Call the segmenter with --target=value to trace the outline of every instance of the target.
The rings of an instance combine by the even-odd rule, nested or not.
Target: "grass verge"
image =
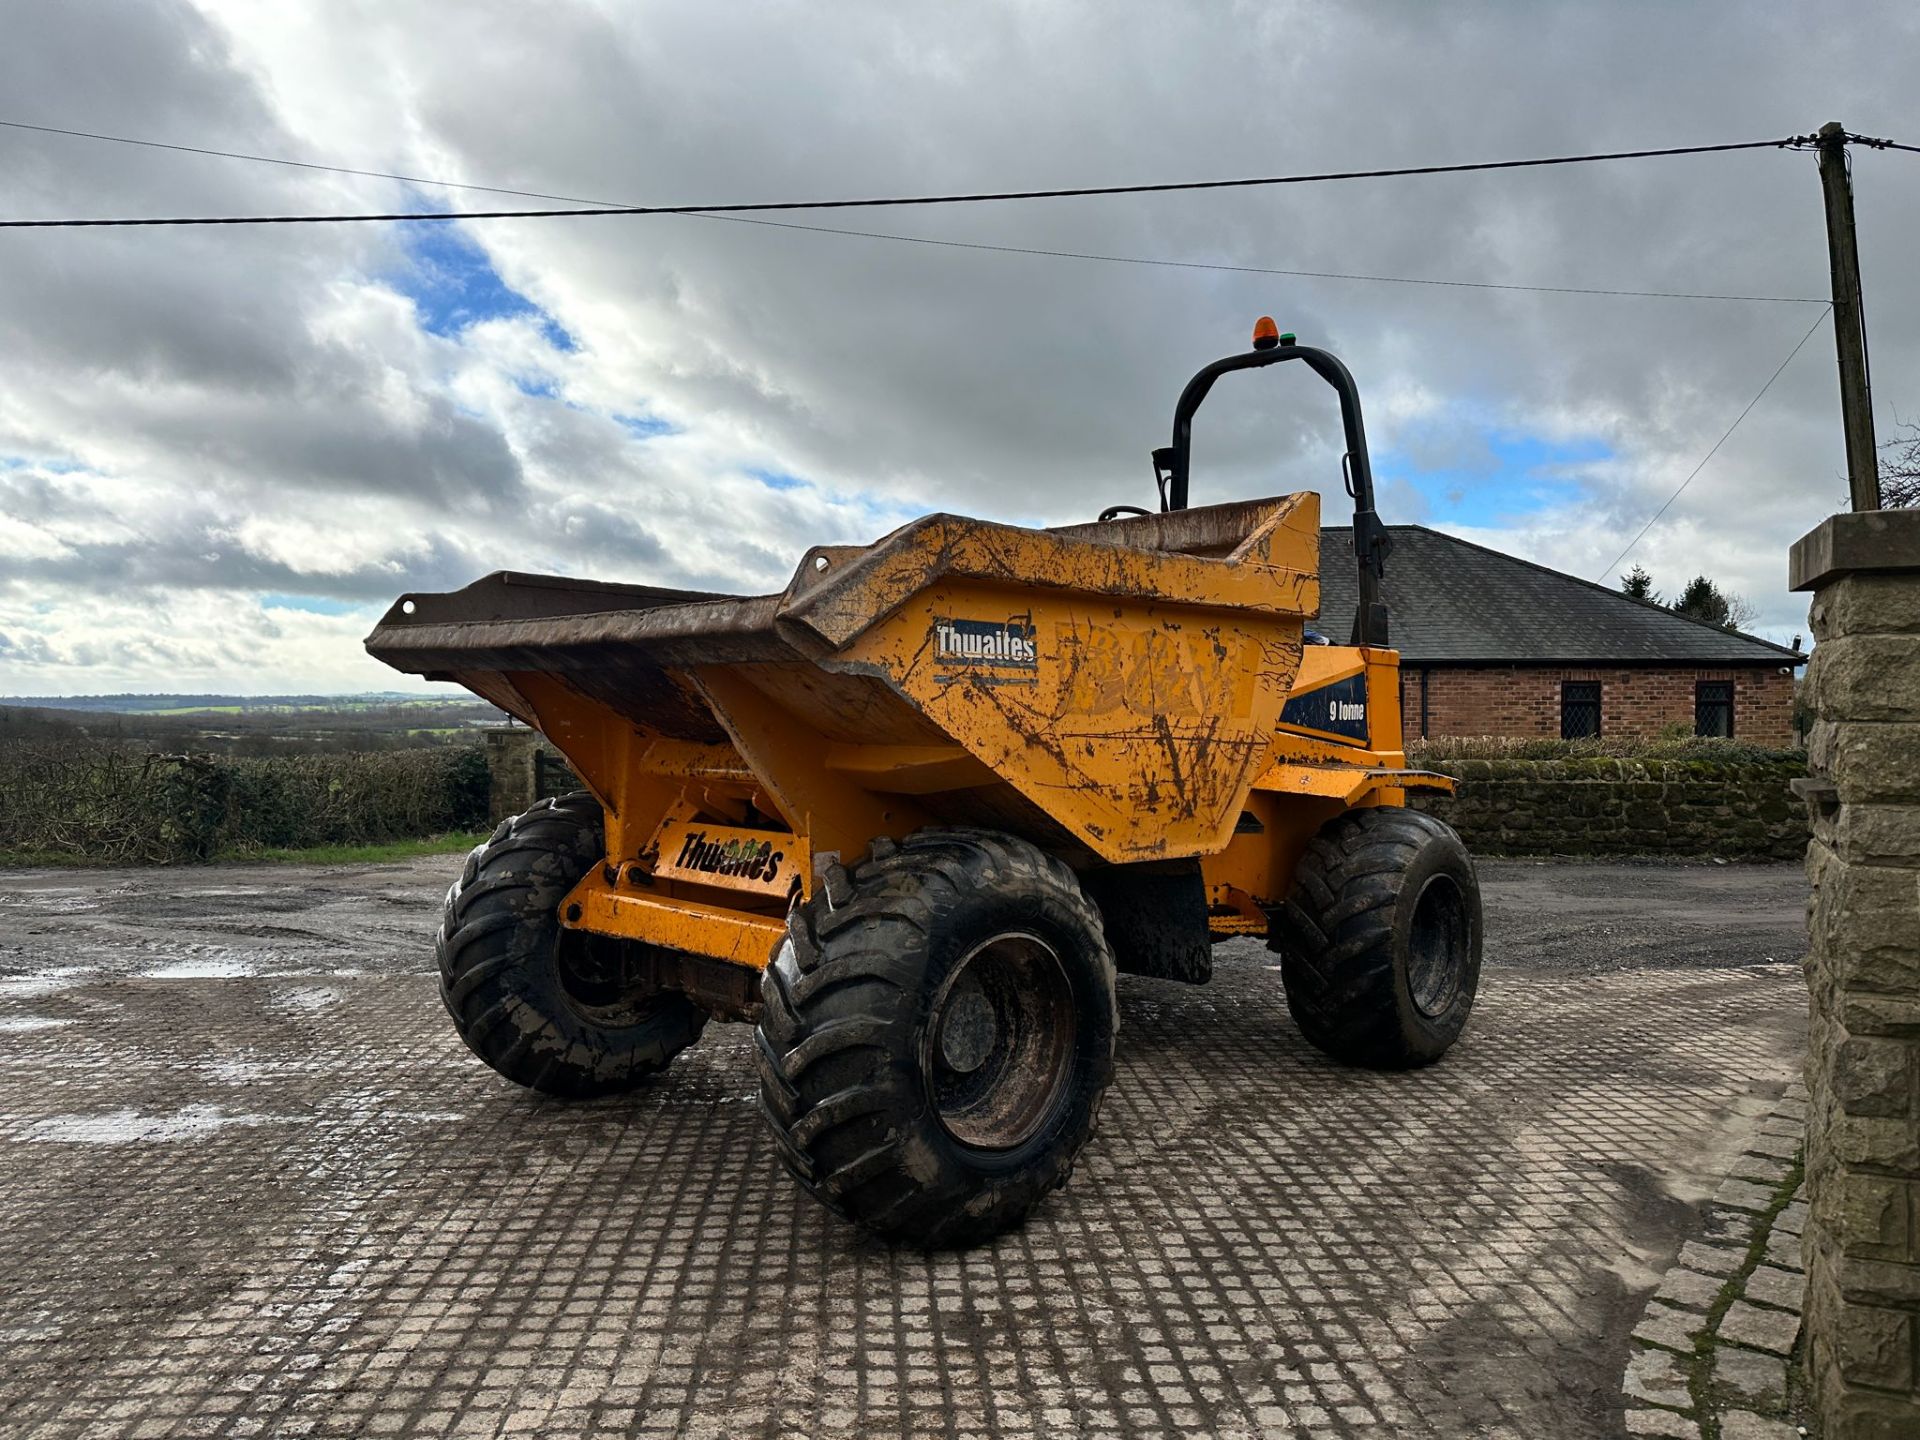
[[[71,868],[100,868],[104,862],[64,852],[0,848],[0,869]]]
[[[215,859],[225,862],[331,864],[378,863],[435,855],[464,853],[487,838],[485,832],[456,832],[443,835],[378,844],[317,846],[307,848],[251,849],[222,852]]]
[[[272,848],[228,849],[214,856],[215,863],[261,863],[346,864],[390,862],[425,856],[463,853],[487,838],[487,832],[455,832],[436,836],[372,844],[343,844],[298,848]],[[0,870],[54,868],[61,869],[154,868],[153,863],[108,860],[66,852],[0,848]],[[190,862],[182,862],[179,868],[190,868]]]

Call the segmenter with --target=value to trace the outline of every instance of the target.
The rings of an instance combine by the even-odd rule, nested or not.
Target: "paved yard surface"
[[[650,1091],[582,1106],[542,1101],[493,1078],[453,1037],[423,966],[441,892],[456,859],[393,866],[0,874],[0,1432],[8,1436],[393,1435],[1011,1436],[1162,1435],[1601,1436],[1620,1429],[1618,1382],[1645,1299],[1742,1143],[1799,1063],[1804,1002],[1797,967],[1804,885],[1797,868],[1486,864],[1490,961],[1474,1026],[1448,1061],[1420,1074],[1386,1076],[1336,1069],[1298,1039],[1264,950],[1235,945],[1209,988],[1123,980],[1120,1078],[1076,1179],[1019,1233],[965,1256],[894,1252],[840,1225],[789,1184],[759,1131],[745,1031],[718,1025]]]

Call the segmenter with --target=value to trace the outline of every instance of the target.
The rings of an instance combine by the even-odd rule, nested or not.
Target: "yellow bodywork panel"
[[[1265,764],[1285,691],[1286,661],[1297,644],[1298,622],[1252,614],[1172,612],[1147,603],[1044,596],[1003,586],[942,586],[923,593],[828,664],[876,672],[988,772],[1002,779],[1103,859],[1116,862],[1205,853],[1222,843],[1248,787]],[[1014,653],[980,655],[962,646],[1006,646]],[[1271,653],[1283,662],[1269,670],[1261,662]]]
[[[883,597],[904,590],[905,602],[819,663],[829,671],[878,678],[930,723],[1101,859],[1116,863],[1206,854],[1225,844],[1250,785],[1265,766],[1301,649],[1302,607],[1317,603],[1318,505],[1307,495],[1275,503],[1225,561],[1096,547],[1041,532],[1022,532],[988,570],[1023,581],[987,577],[907,587],[895,562],[865,582]],[[978,542],[964,532],[940,538],[966,548]],[[844,599],[828,615],[836,618],[854,602]],[[1024,582],[1027,574],[1045,575],[1043,586]]]
[[[1410,788],[1450,793],[1455,782],[1448,776],[1407,770],[1403,747],[1396,651],[1370,647],[1310,646],[1305,649],[1268,766],[1256,780],[1240,825],[1226,846],[1203,863],[1210,908],[1209,925],[1216,936],[1265,933],[1265,909],[1285,899],[1300,856],[1320,826],[1348,809],[1404,804]]]
[[[875,620],[919,595],[933,578],[1004,581],[1031,595],[1057,590],[1169,603],[1173,606],[1264,611],[1298,621],[1318,609],[1318,495],[1307,493],[1213,509],[1233,513],[1232,549],[1220,555],[1130,545],[1127,524],[1036,531],[947,515],[929,516],[873,547],[822,547],[809,552],[787,594],[789,616],[835,647],[844,646],[869,629]]]
[[[785,933],[785,917],[738,910],[724,905],[653,893],[644,889],[624,889],[595,872],[589,874],[562,903],[562,921],[569,927],[623,937],[732,964],[764,969]]]

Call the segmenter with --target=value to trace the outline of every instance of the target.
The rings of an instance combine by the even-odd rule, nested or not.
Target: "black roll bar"
[[[1218,360],[1198,371],[1183,389],[1175,409],[1172,446],[1152,452],[1163,512],[1188,509],[1192,418],[1218,378],[1230,372],[1301,359],[1339,395],[1346,447],[1343,465],[1347,489],[1355,504],[1352,527],[1353,546],[1358,566],[1358,603],[1352,629],[1352,645],[1389,645],[1389,616],[1379,590],[1392,541],[1376,512],[1373,482],[1357,388],[1349,371],[1335,355],[1321,349],[1293,344],[1291,336],[1282,336],[1276,345],[1270,329],[1255,349]]]

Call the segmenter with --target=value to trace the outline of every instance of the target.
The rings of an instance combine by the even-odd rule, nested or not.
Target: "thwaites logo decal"
[[[731,828],[670,819],[664,822],[653,843],[655,875],[775,895],[784,895],[798,879],[801,846],[793,835]]]
[[[1279,723],[1365,741],[1368,737],[1367,697],[1364,671],[1352,676],[1291,697],[1283,708]]]
[[[968,678],[980,683],[1004,685],[1036,685],[1039,655],[1036,627],[1029,612],[998,621],[935,616],[930,633],[936,680],[944,684]]]

